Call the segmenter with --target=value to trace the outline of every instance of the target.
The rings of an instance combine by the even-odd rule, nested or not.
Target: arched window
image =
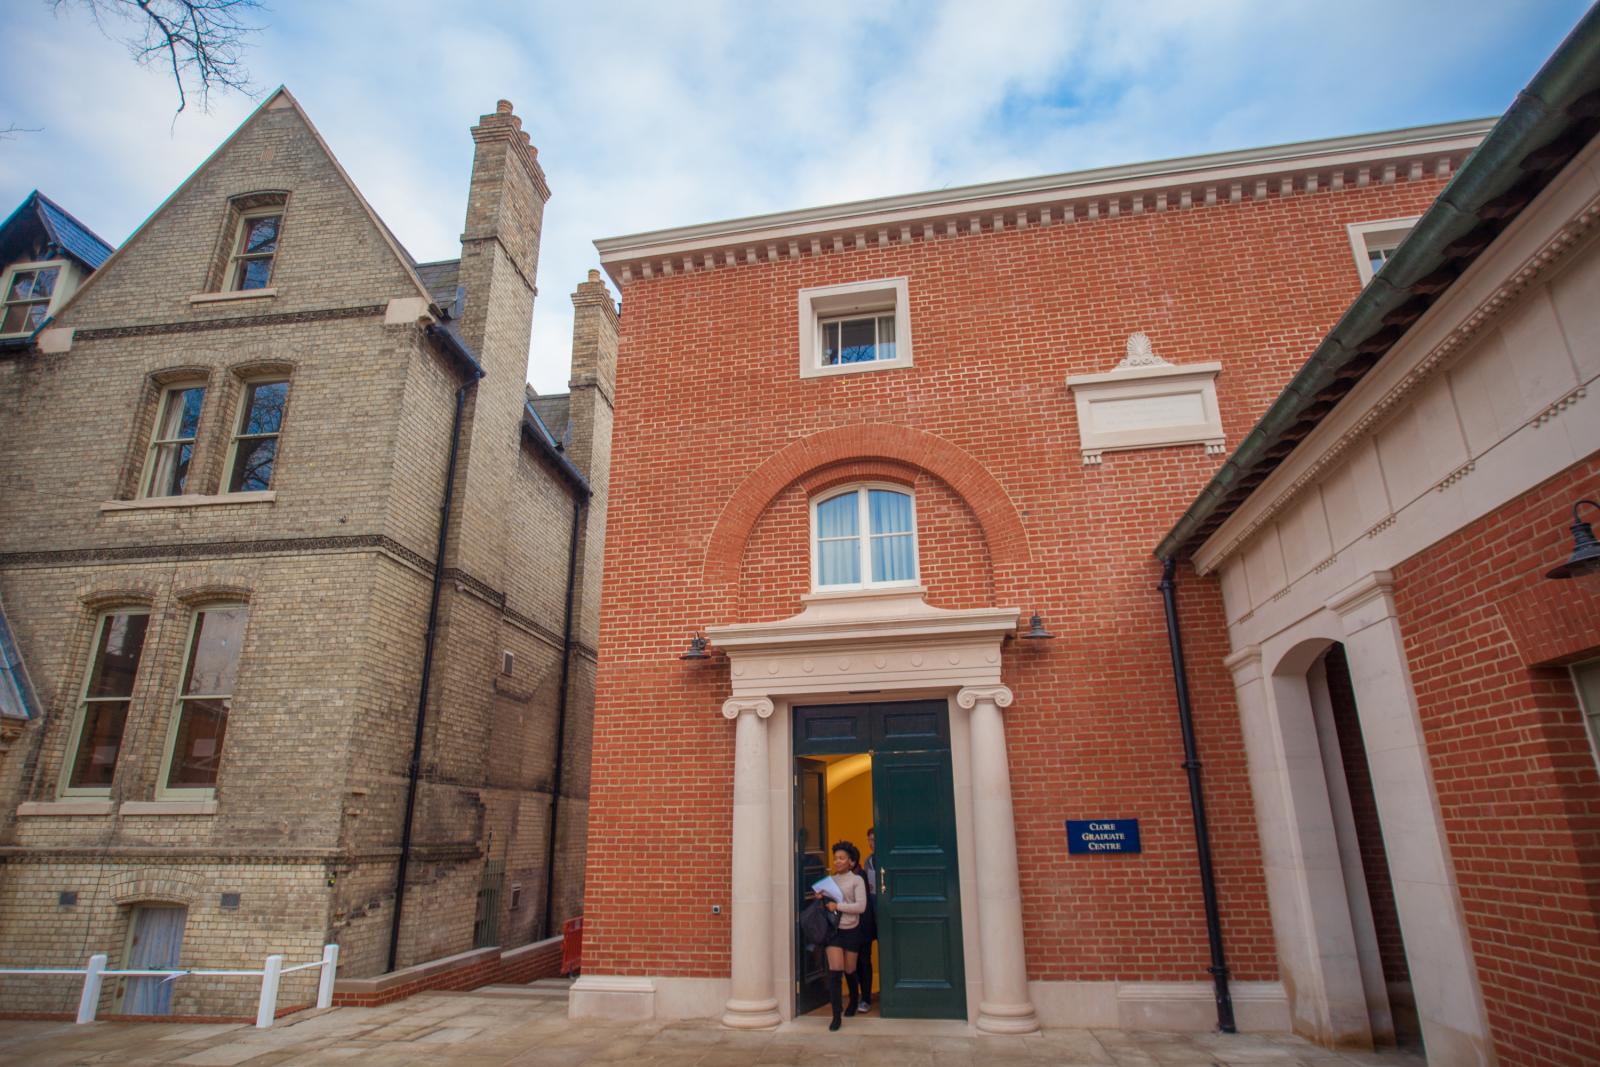
[[[902,489],[875,485],[858,485],[816,500],[812,508],[813,582],[815,589],[858,588],[914,584],[918,577],[915,518],[912,494]]]

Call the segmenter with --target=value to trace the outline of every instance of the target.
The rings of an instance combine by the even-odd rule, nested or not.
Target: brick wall
[[[1135,329],[1149,333],[1159,354],[1175,363],[1221,360],[1218,394],[1229,443],[1238,441],[1358,291],[1344,224],[1420,213],[1441,187],[1433,179],[1095,221],[948,237],[640,279],[624,286],[591,805],[586,960],[591,973],[727,975],[727,919],[663,905],[707,851],[720,857],[730,836],[731,728],[717,712],[730,687],[723,660],[692,669],[676,659],[691,632],[706,625],[792,615],[809,586],[804,501],[829,468],[868,459],[862,473],[909,478],[915,487],[930,602],[951,608],[993,603],[1039,611],[1058,639],[1042,647],[1006,646],[1004,674],[1017,699],[1006,713],[1031,978],[1205,980],[1206,939],[1161,606],[1150,550],[1218,464],[1197,446],[1106,455],[1103,466],[1082,466],[1065,376],[1111,369]],[[1220,663],[1229,651],[1220,603],[1209,586],[1190,582],[1180,591],[1230,964],[1239,979],[1276,978],[1275,953],[1231,681]],[[804,287],[906,275],[916,363],[911,369],[801,380],[796,373],[796,292]],[[1067,860],[1062,818],[1140,817],[1144,854]]]
[[[1565,662],[1600,653],[1600,593],[1594,578],[1552,582],[1542,575],[1571,552],[1570,511],[1574,499],[1600,495],[1600,458],[1592,457],[1451,535],[1394,570],[1396,601],[1446,831],[1493,1036],[1501,1062],[1523,1065],[1591,1065],[1600,1051],[1600,815],[1600,777]]]

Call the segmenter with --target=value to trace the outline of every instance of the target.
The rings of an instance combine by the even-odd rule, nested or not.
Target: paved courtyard
[[[867,1017],[847,1020],[841,1033],[826,1032],[826,1018],[807,1018],[773,1033],[732,1033],[710,1023],[576,1024],[566,1020],[564,998],[439,992],[378,1008],[344,1008],[298,1014],[263,1032],[244,1025],[195,1025],[105,1022],[84,1026],[53,1022],[0,1022],[0,1063],[45,1067],[94,1064],[140,1067],[144,1065],[358,1067],[446,1064],[476,1067],[523,1065],[630,1064],[682,1067],[741,1067],[754,1064],[805,1065],[881,1064],[894,1067],[1025,1064],[1110,1067],[1277,1065],[1284,1067],[1423,1067],[1420,1055],[1392,1051],[1381,1054],[1334,1053],[1287,1036],[1235,1036],[1064,1030],[1017,1038],[974,1037],[960,1024],[900,1022]]]

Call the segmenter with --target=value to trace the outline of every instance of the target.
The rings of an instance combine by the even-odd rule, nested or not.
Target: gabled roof
[[[54,254],[68,255],[90,270],[96,270],[113,252],[115,247],[102,239],[76,218],[36,189],[24,201],[0,226],[0,255],[8,260],[15,258],[8,252],[13,243],[26,248],[41,243],[48,245]]]
[[[1370,370],[1375,367],[1494,240],[1600,130],[1600,8],[1590,10],[1520,94],[1389,259],[1157,547],[1154,555],[1163,560],[1194,555]]]
[[[398,260],[408,279],[415,285],[417,294],[431,298],[429,291],[418,276],[416,262],[365,198],[338,160],[306,112],[286,87],[280,86],[267,97],[151,214],[106,261],[113,262],[127,252],[163,212],[172,203],[261,115],[270,110],[290,107],[303,122],[315,143],[324,153],[338,175]],[[79,288],[57,313],[58,318],[80,300],[85,292],[92,288],[103,272],[98,271]]]

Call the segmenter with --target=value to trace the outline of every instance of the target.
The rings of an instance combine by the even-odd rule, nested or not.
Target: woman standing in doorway
[[[860,994],[856,971],[862,939],[861,917],[869,905],[865,883],[855,870],[859,860],[859,850],[849,841],[839,841],[832,846],[833,880],[839,887],[843,899],[837,902],[828,900],[826,909],[839,915],[839,925],[826,941],[826,956],[828,968],[828,986],[832,1017],[829,1029],[834,1032],[840,1028],[842,999],[841,981],[848,982],[850,1002],[841,1014],[853,1016],[857,1013]]]

